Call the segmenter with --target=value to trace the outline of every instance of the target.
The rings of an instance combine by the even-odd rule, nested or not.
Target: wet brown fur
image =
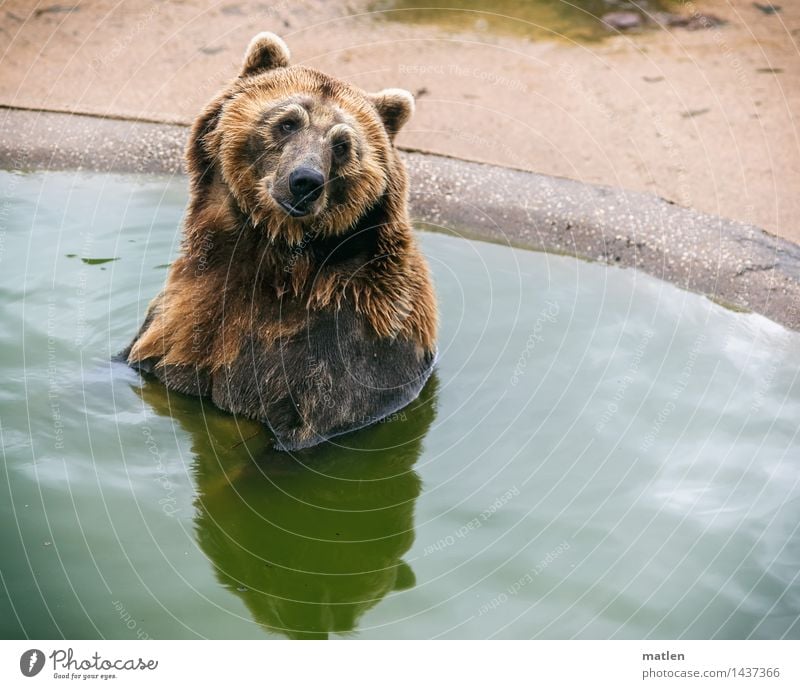
[[[144,325],[126,354],[129,362],[150,371],[170,385],[169,371],[190,371],[197,380],[197,390],[181,382],[175,389],[209,395],[213,375],[237,364],[247,349],[280,347],[291,338],[301,337],[318,314],[348,310],[356,321],[368,323],[378,341],[411,343],[420,357],[431,357],[435,349],[437,319],[435,298],[426,264],[418,249],[407,212],[407,175],[391,139],[407,115],[385,107],[381,94],[371,96],[350,85],[303,66],[286,67],[278,45],[262,41],[260,51],[251,47],[241,76],[214,98],[192,127],[186,157],[190,181],[190,201],[185,221],[181,255],[171,266],[164,291],[151,303]],[[271,197],[261,178],[283,149],[272,141],[263,120],[278,104],[309,119],[320,129],[308,132],[307,140],[340,130],[356,133],[351,158],[327,184],[322,209],[312,218],[292,218]],[[322,160],[330,149],[328,140],[297,151],[297,157],[315,155]],[[297,404],[313,414],[314,394]],[[265,410],[229,409],[259,419]],[[309,362],[309,370],[297,375],[311,375],[319,362]],[[286,182],[276,178],[269,182],[276,187]],[[269,381],[260,381],[271,395]]]

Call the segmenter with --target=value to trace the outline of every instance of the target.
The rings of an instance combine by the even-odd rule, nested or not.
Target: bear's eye
[[[294,132],[298,130],[300,126],[299,121],[295,119],[290,119],[282,121],[279,125],[280,130],[284,133],[290,133]]]
[[[343,161],[349,157],[350,151],[350,142],[346,139],[342,139],[333,144],[333,154],[335,158],[339,161]]]

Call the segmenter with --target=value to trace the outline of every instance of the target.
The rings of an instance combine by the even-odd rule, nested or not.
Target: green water
[[[109,358],[127,343],[166,276],[166,265],[176,254],[186,180],[66,174],[1,174],[0,178],[0,443],[0,636],[117,638],[325,636],[385,637],[688,638],[800,638],[800,492],[798,336],[757,315],[738,314],[636,272],[436,234],[421,234],[442,303],[439,371],[417,404],[391,421],[295,456],[275,455],[258,425],[237,421],[194,399],[168,393]]]
[[[655,13],[680,10],[680,4],[674,0],[435,0],[378,0],[371,5],[379,18],[416,24],[434,24],[448,30],[465,30],[480,33],[508,33],[538,40],[596,41],[619,32],[603,23],[601,19],[605,14],[613,12],[631,12],[640,16],[645,22],[652,21]]]

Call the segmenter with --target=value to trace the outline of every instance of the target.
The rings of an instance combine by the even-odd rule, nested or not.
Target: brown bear
[[[305,66],[289,66],[289,50],[276,34],[261,33],[250,42],[240,75],[209,104],[192,127],[186,156],[191,188],[180,255],[170,268],[165,288],[151,303],[140,330],[123,355],[130,365],[161,380],[170,390],[210,398],[220,409],[264,422],[276,436],[276,447],[288,450],[304,448],[386,418],[416,398],[431,373],[436,357],[437,309],[429,272],[416,242],[407,210],[407,175],[392,141],[413,111],[413,97],[406,91],[391,89],[371,94]]]

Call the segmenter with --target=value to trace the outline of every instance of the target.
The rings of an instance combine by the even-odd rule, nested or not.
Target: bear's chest
[[[268,424],[286,449],[302,447],[376,422],[398,410],[416,397],[431,373],[435,357],[407,339],[379,337],[364,318],[349,303],[339,308],[307,312],[302,326],[291,334],[265,341],[255,330],[242,340],[240,351],[234,361],[213,374],[209,391],[215,404],[226,410],[256,418]]]

